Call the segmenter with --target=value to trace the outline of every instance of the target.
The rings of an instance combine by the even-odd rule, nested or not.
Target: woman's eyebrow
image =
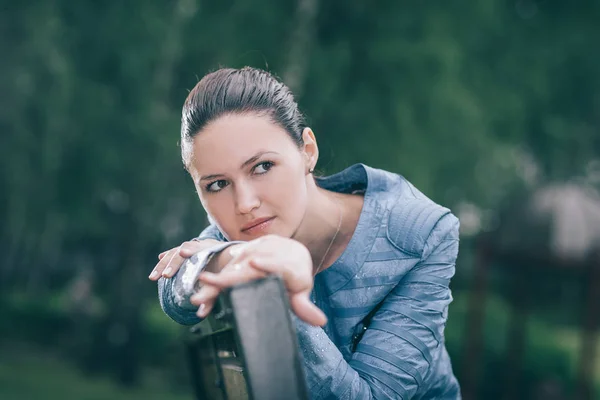
[[[258,160],[261,157],[266,154],[278,154],[277,152],[271,151],[261,151],[256,154],[244,162],[240,167],[240,169],[242,169]],[[222,174],[212,174],[210,175],[206,175],[201,177],[199,181],[212,180],[217,178],[224,177],[224,175]]]
[[[273,153],[273,154],[277,154],[276,152],[272,151],[260,151],[255,155],[244,162],[240,167],[240,169],[242,169],[258,160],[261,157],[266,154]]]
[[[210,175],[203,176],[198,180],[201,181],[208,180],[212,180],[216,178],[222,177],[225,175],[219,174],[214,174]]]

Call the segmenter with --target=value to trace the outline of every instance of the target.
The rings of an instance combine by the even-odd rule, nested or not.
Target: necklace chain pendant
[[[336,205],[338,210],[339,218],[338,225],[335,233],[327,248],[325,253],[321,260],[321,261],[314,275],[315,276],[319,273],[328,254],[340,230],[343,218],[342,211],[341,209],[338,201],[336,201]]]

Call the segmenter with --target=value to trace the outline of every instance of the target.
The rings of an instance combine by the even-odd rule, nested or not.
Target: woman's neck
[[[315,273],[324,270],[336,260],[348,243],[356,225],[357,219],[354,204],[351,200],[354,196],[336,193],[320,188],[314,183],[309,188],[309,201],[303,221],[293,237],[305,245],[311,253]]]

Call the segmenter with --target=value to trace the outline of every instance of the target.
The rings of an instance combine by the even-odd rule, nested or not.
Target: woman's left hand
[[[218,295],[222,289],[264,277],[268,274],[276,274],[282,277],[289,295],[291,308],[299,318],[315,326],[322,326],[326,323],[327,319],[324,313],[310,301],[309,296],[313,286],[313,268],[311,255],[304,245],[295,240],[275,235],[267,235],[238,246],[230,252],[233,257],[220,273],[201,272],[199,278],[203,285],[199,291],[191,297],[191,302],[199,306],[198,315],[203,318],[210,312]]]

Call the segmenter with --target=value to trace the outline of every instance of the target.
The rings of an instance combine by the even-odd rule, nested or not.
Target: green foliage
[[[197,0],[106,2],[77,2],[62,0],[32,0],[24,2],[4,1],[0,17],[2,58],[0,62],[0,250],[0,291],[20,291],[31,316],[53,319],[46,305],[60,303],[85,340],[76,346],[106,349],[138,361],[148,340],[155,334],[144,310],[156,306],[155,286],[145,280],[159,252],[199,233],[206,221],[190,180],[183,170],[178,149],[180,108],[187,93],[204,73],[221,66],[252,66],[270,69],[291,83],[321,145],[320,171],[328,174],[357,161],[402,173],[432,198],[452,208],[465,201],[493,211],[510,192],[531,180],[531,167],[544,179],[565,179],[585,175],[599,156],[600,52],[594,50],[599,35],[600,3],[590,0],[574,2],[538,2],[531,0],[467,2],[337,1],[201,1]],[[117,348],[107,338],[115,325],[125,330],[128,339]],[[135,382],[135,361],[122,372],[122,382]],[[130,361],[112,360],[100,368],[113,371]]]
[[[553,380],[567,393],[573,393],[578,371],[580,332],[576,326],[561,327],[533,312],[526,322],[525,352],[521,371],[514,375],[520,380],[519,389],[524,398],[535,398],[526,394],[532,393],[541,382]],[[483,329],[484,347],[477,365],[481,382],[478,386],[478,398],[493,399],[500,398],[505,389],[507,373],[512,366],[508,364],[509,358],[507,344],[511,317],[514,311],[503,297],[493,292],[488,295],[485,310],[485,317]],[[454,370],[460,377],[465,367],[463,358],[465,349],[466,323],[469,304],[470,291],[454,291],[454,299],[449,314],[449,321],[445,331],[447,347],[452,360]],[[600,395],[600,360],[596,360],[596,392]]]

